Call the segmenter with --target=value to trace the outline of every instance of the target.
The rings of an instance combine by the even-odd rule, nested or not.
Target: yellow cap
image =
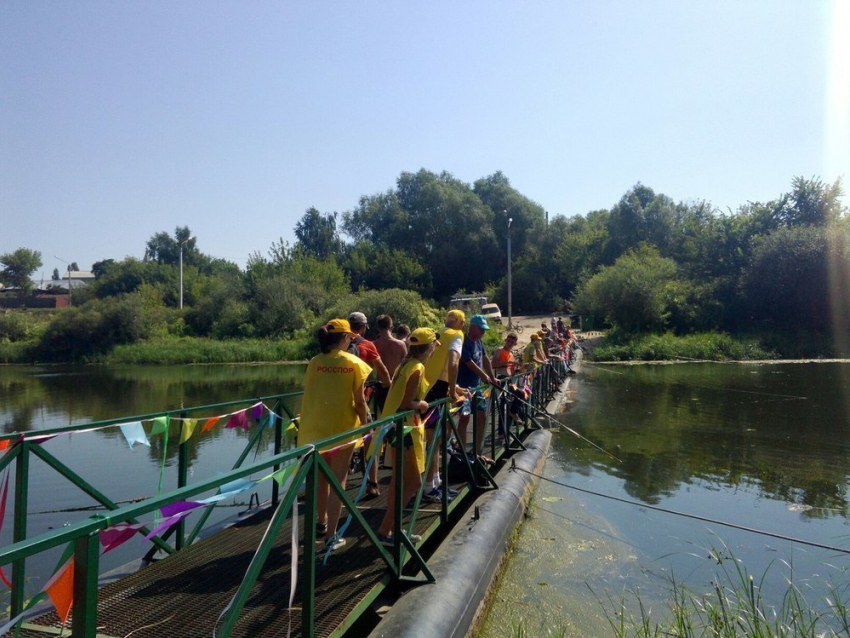
[[[412,332],[409,337],[409,341],[410,345],[426,345],[431,343],[437,341],[438,335],[432,328],[418,328]]]
[[[351,330],[350,323],[346,319],[335,318],[328,322],[325,327],[328,333],[334,334],[343,333],[353,334]]]
[[[465,322],[465,314],[462,310],[458,309],[452,309],[446,314],[446,319],[453,319]]]
[[[537,340],[538,341],[542,340],[541,339],[540,335],[536,333],[533,333],[531,336],[531,340],[533,341]]]

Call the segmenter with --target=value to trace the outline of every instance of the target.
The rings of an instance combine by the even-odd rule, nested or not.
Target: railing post
[[[177,485],[179,490],[187,485],[188,477],[189,455],[189,439],[178,445],[178,480]],[[183,548],[185,540],[185,519],[181,519],[176,525],[175,536],[175,547],[178,552]],[[186,423],[187,413],[184,411],[180,413],[181,425],[181,439],[182,437],[182,428],[186,427]]]
[[[310,463],[306,477],[306,485],[304,507],[304,547],[301,582],[302,602],[301,636],[308,638],[313,638],[315,626],[315,588],[316,566],[316,528],[317,516],[318,466],[317,459],[319,452],[314,450],[305,457],[305,462]],[[297,503],[293,503],[293,507],[297,507]]]
[[[72,638],[91,638],[95,636],[97,631],[98,574],[99,570],[99,533],[96,532],[79,537],[75,540],[73,586],[73,609],[71,633]]]
[[[491,458],[495,459],[496,455],[496,435],[498,428],[496,416],[496,403],[501,400],[501,394],[499,389],[495,386],[491,386],[490,397],[490,427],[491,449]]]
[[[442,479],[444,488],[442,491],[443,496],[441,500],[441,522],[444,526],[448,521],[448,489],[449,485],[448,468],[448,434],[451,404],[448,399],[443,406],[443,412],[441,421],[440,444],[440,472]]]
[[[30,461],[29,448],[31,444],[24,440],[19,443],[21,448],[16,460],[15,489],[15,510],[13,534],[13,542],[19,542],[26,539],[27,533],[28,487],[29,461]],[[16,617],[23,609],[25,601],[25,558],[14,562],[12,566],[12,581],[10,618]]]
[[[397,569],[396,577],[401,577],[402,559],[402,545],[400,537],[403,532],[402,522],[404,505],[403,498],[404,444],[404,419],[396,418],[393,425],[396,435],[394,443],[395,449],[395,457],[392,462],[395,475],[395,487],[394,500],[395,508],[394,517],[393,552],[392,556]]]
[[[480,453],[480,443],[478,435],[479,429],[479,407],[478,394],[477,389],[473,392],[471,399],[473,433],[473,454],[476,459]]]
[[[280,454],[282,448],[283,418],[283,411],[281,408],[281,399],[277,399],[274,405],[273,411],[277,416],[275,422],[274,447],[274,456]],[[271,500],[273,508],[278,504],[279,496],[279,486],[277,481],[272,481],[272,493]],[[273,471],[278,471],[281,465],[274,465]]]

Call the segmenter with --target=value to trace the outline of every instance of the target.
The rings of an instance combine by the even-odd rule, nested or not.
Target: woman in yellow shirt
[[[357,357],[346,352],[353,335],[348,321],[343,319],[333,319],[319,329],[316,335],[322,352],[308,363],[305,378],[298,438],[299,445],[319,442],[323,439],[354,429],[367,422],[367,407],[364,395],[364,383],[371,370],[370,366]],[[336,494],[331,494],[330,485],[321,472],[318,481],[317,506],[317,533],[334,540],[342,503]],[[323,456],[339,482],[344,488],[350,462],[357,441],[351,443],[339,442],[332,445],[335,451]],[[334,548],[345,545],[345,538],[334,541]]]
[[[398,367],[383,410],[381,414],[381,418],[400,412],[414,410],[423,413],[428,410],[429,405],[424,399],[428,389],[425,379],[425,364],[439,344],[436,332],[429,328],[419,328],[410,333],[408,354]],[[403,426],[412,428],[404,438],[403,479],[402,503],[406,503],[420,488],[425,467],[425,453],[423,428],[412,415],[408,415]],[[378,530],[378,538],[384,545],[392,545],[395,519],[395,489],[398,464],[394,464],[388,495],[387,508],[384,518]],[[395,431],[391,429],[387,436],[388,443],[393,444]],[[410,541],[417,542],[420,538],[412,535]]]

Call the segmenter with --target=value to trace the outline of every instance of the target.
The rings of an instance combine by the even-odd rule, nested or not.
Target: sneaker
[[[428,503],[442,503],[443,495],[443,491],[439,488],[434,488],[422,497],[422,501]],[[446,501],[450,502],[452,500],[449,496]]]
[[[319,536],[325,536],[327,533],[327,524],[325,523],[317,522],[316,527],[316,535]]]
[[[387,535],[377,534],[378,539],[381,544],[387,547],[393,547],[395,542],[394,537],[392,534]],[[419,543],[422,539],[420,535],[414,534],[408,534],[404,533],[409,539],[413,544]]]
[[[346,539],[343,537],[334,538],[332,537],[327,540],[321,551],[332,551],[344,547],[346,544]]]

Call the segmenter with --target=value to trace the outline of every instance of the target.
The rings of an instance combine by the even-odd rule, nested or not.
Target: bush
[[[715,361],[769,359],[776,357],[776,353],[765,349],[757,340],[734,338],[726,334],[718,333],[705,333],[682,336],[677,336],[671,333],[660,335],[646,335],[630,338],[626,335],[614,333],[592,349],[592,358],[597,361],[630,361],[707,360]]]
[[[30,336],[31,328],[31,324],[22,313],[16,312],[7,312],[0,315],[0,342],[18,342],[26,340]]]
[[[131,294],[103,300],[97,300],[80,307],[70,308],[56,315],[39,341],[38,348],[39,359],[47,361],[80,361],[95,360],[118,344],[128,344],[165,331],[164,314],[153,309],[146,309],[140,294]]]
[[[412,330],[418,327],[437,327],[442,325],[442,319],[437,309],[430,306],[416,292],[398,289],[378,290],[347,295],[338,300],[322,317],[323,322],[335,317],[347,318],[351,312],[356,311],[364,312],[370,323],[370,337],[378,335],[375,323],[376,317],[381,314],[387,314],[393,317],[395,325],[403,323],[409,325]]]

